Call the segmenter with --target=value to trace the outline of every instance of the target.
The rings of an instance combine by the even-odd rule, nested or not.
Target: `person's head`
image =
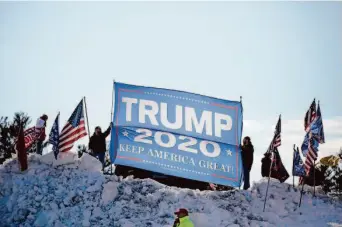
[[[247,137],[244,137],[243,141],[243,145],[251,145],[251,140],[249,136],[245,136]]]
[[[42,120],[47,121],[48,120],[48,116],[45,114],[44,113],[41,117]]]
[[[97,134],[97,135],[101,133],[101,129],[98,125],[95,129],[95,134]]]
[[[186,209],[182,208],[180,209],[173,214],[177,215],[178,218],[182,218],[186,216],[188,216],[188,211]]]

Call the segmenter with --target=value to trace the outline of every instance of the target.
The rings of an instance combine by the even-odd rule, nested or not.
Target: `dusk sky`
[[[301,144],[305,134],[303,124],[304,116],[314,97],[320,101],[326,141],[319,149],[319,157],[336,153],[342,145],[342,2],[138,2],[50,2],[11,2],[0,2],[0,101],[2,105],[0,115],[12,117],[15,111],[25,111],[33,118],[32,124],[41,114],[46,113],[49,117],[47,128],[48,134],[57,113],[61,112],[60,123],[62,127],[82,97],[86,96],[91,135],[98,124],[105,129],[110,123],[113,80],[125,83],[181,90],[237,101],[243,95],[244,121],[243,136],[250,136],[255,147],[254,163],[251,177],[253,182],[261,178],[260,161],[272,138],[278,115],[282,114],[283,125],[282,144],[279,150],[288,171],[291,175],[293,143]],[[86,137],[80,143],[88,142]]]

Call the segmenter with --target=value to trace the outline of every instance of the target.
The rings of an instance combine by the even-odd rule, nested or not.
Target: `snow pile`
[[[81,159],[69,157],[67,162],[60,160],[58,166],[52,154],[50,158],[31,155],[29,159],[29,170],[24,173],[19,173],[17,162],[13,160],[0,167],[0,191],[3,195],[0,199],[0,214],[2,218],[2,226],[53,226],[57,227],[68,226],[118,226],[155,227],[172,226],[174,218],[173,212],[179,208],[187,208],[190,212],[190,217],[197,227],[248,226],[335,226],[342,223],[342,204],[323,195],[319,195],[314,200],[309,192],[303,195],[302,207],[298,209],[299,195],[298,190],[287,184],[282,184],[272,181],[269,190],[266,211],[262,212],[267,183],[265,180],[255,184],[250,191],[236,191],[218,192],[183,189],[165,186],[151,180],[136,180],[129,177],[124,179],[113,176],[107,176],[98,171],[102,165],[95,159],[90,156],[85,156]]]

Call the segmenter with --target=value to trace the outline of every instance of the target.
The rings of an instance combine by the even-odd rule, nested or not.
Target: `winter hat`
[[[188,211],[186,210],[187,209],[181,208],[173,214],[178,215],[182,213],[186,215],[187,217],[188,215]]]
[[[46,121],[48,118],[49,117],[45,114],[43,114],[41,118],[42,119]]]

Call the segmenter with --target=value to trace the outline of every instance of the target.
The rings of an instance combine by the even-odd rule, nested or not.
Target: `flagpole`
[[[241,173],[239,185],[239,189],[241,190],[242,180],[243,175],[243,171],[241,171]]]
[[[113,119],[113,113],[114,99],[114,86],[115,80],[113,80],[112,91],[112,101],[111,105],[112,103],[111,110],[111,121],[110,119],[111,123]]]
[[[86,102],[86,98],[84,95],[83,100],[85,105],[85,109],[87,122],[88,136],[90,141],[90,134],[89,125],[88,114]]]
[[[313,164],[314,172],[314,187],[313,185],[314,189],[313,197],[315,197],[315,160]]]
[[[295,150],[295,143],[293,146],[293,166],[292,170],[293,180],[293,189],[294,187],[294,164]]]
[[[299,208],[301,205],[302,197],[304,188],[304,184],[305,184],[306,177],[303,176],[302,186],[300,198],[299,204]]]
[[[243,170],[242,168],[240,179],[239,185],[239,189],[241,189],[242,183],[242,178],[244,175],[243,174]],[[240,96],[240,100],[242,111],[243,114],[242,100],[242,96]],[[241,129],[241,134],[242,136],[243,128],[243,122],[242,120]],[[240,142],[239,146],[240,148],[241,140]]]
[[[113,113],[114,99],[114,85],[115,81],[113,78],[112,91],[112,98],[111,113],[111,117],[110,121],[112,125],[113,117]],[[111,175],[113,174],[112,167],[111,157],[110,159],[111,174]],[[114,128],[110,129],[113,130],[113,129]]]
[[[273,156],[272,158],[273,154],[273,151],[271,151],[271,158],[272,156],[271,160],[269,172],[268,181],[266,193],[264,202],[263,213],[265,210],[265,208],[267,197],[269,186],[271,174],[272,168]]]

